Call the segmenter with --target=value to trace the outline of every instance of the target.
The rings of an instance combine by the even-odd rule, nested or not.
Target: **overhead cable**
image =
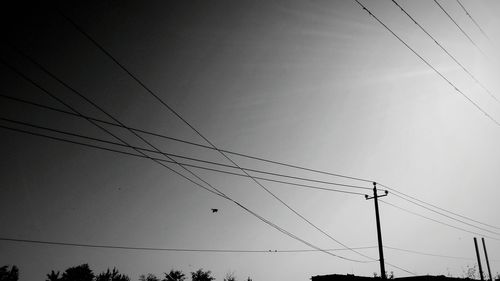
[[[309,242],[287,231],[266,219],[246,207],[237,201],[231,198],[218,189],[209,184],[208,185],[212,188],[210,189],[204,186],[182,174],[169,167],[163,163],[154,159],[153,159],[142,152],[138,151],[139,153],[181,176],[186,179],[193,183],[197,186],[202,188],[212,193],[230,201],[267,224],[271,226],[286,235],[296,240],[313,248],[320,250],[320,248]],[[52,97],[70,109],[75,113],[81,115],[77,110],[70,106],[60,99],[52,94],[39,84],[34,81],[28,77],[23,73],[5,61],[0,58],[0,62],[7,66],[11,70],[36,87],[41,90],[46,94]],[[115,135],[95,122],[88,120],[92,124],[106,132],[118,140],[127,145],[130,146],[127,142]],[[354,262],[365,263],[370,261],[364,261],[352,259],[348,258],[328,252],[324,252],[327,254],[335,257]]]
[[[58,137],[21,129],[2,125],[0,125],[0,128],[50,139],[89,147],[127,155],[142,158],[153,160],[166,163],[177,164],[193,168],[216,172],[226,174],[242,177],[249,177],[246,175],[212,168],[203,166],[186,163],[176,162],[169,160],[153,157],[145,155],[132,153],[106,147]],[[110,144],[117,146],[130,148],[138,150],[145,150],[134,146],[128,146],[115,142],[99,139],[78,134],[70,133],[59,130],[47,128],[42,126],[34,125],[1,117],[0,120],[15,123],[40,129],[85,139]],[[328,188],[279,180],[275,179],[260,177],[255,177],[265,181],[278,183],[286,185],[326,191],[350,194],[364,196],[364,193]]]
[[[427,253],[419,251],[412,250],[394,247],[388,246],[384,246],[385,250],[386,249],[405,252],[419,255],[435,257],[452,259],[469,260],[476,260],[473,258],[463,257],[455,256],[443,255],[439,254]]]
[[[381,200],[378,201],[382,203],[393,207],[403,211],[422,218],[435,222],[439,224],[447,226],[458,230],[472,234],[481,236],[495,240],[500,241],[500,239],[493,237],[485,235],[482,233],[472,231],[456,226],[437,220],[420,214],[409,210],[394,204]]]
[[[260,250],[238,249],[204,249],[182,248],[170,248],[148,247],[138,247],[117,245],[101,244],[73,243],[53,241],[10,238],[5,237],[0,237],[0,241],[47,245],[56,246],[69,246],[73,247],[96,248],[112,249],[125,250],[148,251],[175,252],[186,252],[219,253],[300,253],[321,252],[321,251],[309,249],[276,249]],[[342,248],[335,249],[321,249],[324,251],[334,252],[339,251],[345,251],[348,249]],[[377,246],[368,246],[364,247],[355,247],[356,250],[361,250],[377,248]]]
[[[489,37],[486,33],[472,16],[469,12],[459,0],[457,0],[457,1],[460,6],[464,11],[466,14],[472,21],[488,41],[491,43],[491,39]]]
[[[419,28],[439,46],[457,65],[477,84],[492,98],[498,103],[500,103],[500,101],[493,93],[471,73],[468,69],[453,56],[438,40],[434,37],[414,18],[396,1],[395,0],[391,0],[396,6],[400,8],[400,10],[410,18]]]
[[[147,251],[162,252],[187,252],[210,253],[263,253],[267,254],[280,253],[309,253],[322,252],[314,249],[268,249],[264,250],[244,249],[227,249],[213,248],[209,249],[201,248],[175,248],[153,247],[138,247],[122,245],[99,244],[77,243],[43,240],[24,239],[5,237],[0,237],[0,241],[9,242],[55,246],[83,247],[86,248],[99,248],[117,250]],[[429,253],[396,247],[384,246],[385,249],[405,252],[420,255],[442,258],[468,260],[476,260],[473,258],[445,255]],[[352,247],[357,250],[365,250],[378,248],[378,246],[365,246],[361,247]],[[348,249],[342,248],[337,248],[333,249],[322,249],[322,250],[331,252],[342,251],[348,251]]]
[[[215,150],[213,147],[169,136],[162,134],[124,125],[124,126],[111,122],[86,115],[81,116],[72,112],[46,105],[20,98],[3,94],[0,93],[0,98],[2,98],[21,103],[68,115],[70,115],[81,118],[90,119],[99,123],[130,130],[147,135],[186,144],[211,150]],[[229,154],[246,158],[278,165],[321,174],[350,179],[371,183],[374,181],[372,180],[354,177],[349,176],[305,167],[259,157],[223,149],[219,149],[219,150]],[[248,170],[247,168],[243,168]]]
[[[392,194],[395,196],[403,200],[411,203],[422,208],[447,218],[461,223],[474,228],[491,233],[491,234],[500,235],[500,233],[486,229],[487,228],[480,227],[475,225],[456,218],[430,208],[422,204],[413,201],[397,194]]]
[[[97,109],[118,124],[124,127],[126,126],[116,118],[94,102],[81,93],[50,71],[40,63],[32,57],[22,51],[14,45],[8,44],[11,48],[19,54],[27,59],[38,68],[53,79],[62,85],[71,92],[75,94]],[[176,163],[179,167],[186,171],[197,179],[205,184],[209,187],[216,192],[220,192],[209,183],[190,170],[184,166],[180,165]],[[122,139],[118,137],[95,122],[88,119],[89,122],[103,130],[124,144],[130,146],[129,144]],[[137,133],[129,129],[128,131],[137,137],[142,141],[155,150],[159,151],[159,149],[150,142],[143,137]],[[56,97],[58,101],[79,115],[81,115],[81,113],[70,107],[66,104]],[[174,162],[178,162],[176,160],[167,155],[165,155],[168,159]],[[172,171],[173,169],[164,165],[164,164],[157,162],[159,164]],[[142,151],[136,151],[138,152],[145,155]],[[55,95],[50,94],[51,98]]]
[[[456,21],[447,11],[437,0],[433,0],[436,4],[446,15],[455,25],[468,40],[472,44],[473,44],[478,51],[484,56],[487,57],[487,56],[484,52],[474,41],[463,29]]]
[[[250,172],[269,175],[278,177],[282,177],[291,179],[324,184],[356,189],[371,190],[371,188],[360,186],[313,179],[285,174],[254,169],[243,167],[239,168],[234,166],[212,161],[172,153],[168,153],[160,150],[155,150],[124,144],[84,135],[47,127],[31,123],[3,117],[0,117],[0,119],[9,122],[32,127],[35,128],[67,135],[86,139],[103,143],[111,144],[117,146],[131,148],[137,151],[138,150],[145,152],[153,153],[192,161],[213,165],[226,168],[237,169],[243,169]],[[174,160],[166,161],[166,162],[175,164]],[[161,161],[161,158],[155,158]],[[227,173],[234,174],[231,171]],[[241,175],[247,177],[247,175]]]
[[[37,88],[45,94],[57,101],[72,111],[79,116],[85,119],[98,128],[103,131],[110,135],[124,144],[130,146],[130,145],[121,138],[111,132],[91,119],[88,119],[76,109],[62,100],[35,81],[26,75],[18,69],[9,63],[2,59],[0,59],[0,63],[4,64],[8,68],[26,81]],[[162,163],[152,159],[154,161],[160,165],[181,176],[189,181],[194,182],[193,180],[173,169]],[[203,186],[204,189],[209,190],[212,194],[217,194],[218,192],[210,189]],[[147,155],[140,151],[136,151],[144,156],[151,159]]]
[[[450,211],[438,206],[419,199],[415,197],[402,192],[392,187],[386,186],[388,185],[378,184],[389,190],[390,190],[394,193],[407,197],[414,200],[431,207],[445,212],[461,218],[466,219],[473,222],[492,228],[500,230],[500,227],[494,226],[490,224],[485,223],[457,213],[455,212]]]
[[[461,95],[471,104],[478,110],[481,112],[496,125],[500,127],[500,122],[495,119],[488,113],[478,104],[474,101],[455,85],[438,70],[424,58],[398,35],[375,15],[358,0],[353,0],[360,5],[363,10],[364,10],[379,23],[395,37],[411,51],[430,68],[437,74],[452,87],[455,91]]]
[[[135,75],[121,63],[107,50],[74,21],[69,17],[65,15],[62,11],[58,10],[59,13],[77,30],[100,50],[130,77],[135,81],[147,92],[184,123],[207,143],[220,153],[226,159],[239,168],[240,166],[233,160],[223,152],[220,150],[206,137],[189,122],[170,106]],[[240,170],[247,175],[256,184],[292,212],[312,227],[320,232],[335,242],[349,249],[349,247],[335,238],[319,227],[288,204],[266,187],[246,171],[242,169]],[[352,251],[362,256],[373,260],[374,259],[354,250],[353,249]]]

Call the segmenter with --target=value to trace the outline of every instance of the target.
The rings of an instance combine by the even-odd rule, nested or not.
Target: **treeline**
[[[53,270],[46,275],[45,281],[131,281],[130,277],[121,273],[115,268],[104,271],[96,275],[87,263],[80,265],[68,268],[63,272]],[[187,277],[186,274],[179,270],[172,269],[170,272],[163,272],[164,277],[159,277],[154,274],[150,273],[140,275],[138,279],[140,281],[186,281]],[[7,265],[0,268],[0,281],[19,281],[19,271],[18,267],[14,265],[9,267]],[[216,279],[210,270],[205,271],[201,268],[196,271],[190,272],[191,277],[191,281],[212,281]],[[233,271],[226,274],[223,280],[226,281],[238,281]],[[245,281],[253,281],[249,276]]]

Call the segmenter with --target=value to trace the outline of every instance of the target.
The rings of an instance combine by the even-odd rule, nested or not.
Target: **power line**
[[[332,256],[335,257],[350,261],[361,263],[368,263],[373,261],[364,261],[356,260],[337,255],[334,254],[324,250],[310,243],[291,233],[285,230],[271,222],[244,206],[238,202],[228,197],[225,197],[229,200],[242,208],[258,218],[268,224],[269,224],[274,227],[281,232],[310,247],[316,249]]]
[[[395,196],[401,199],[411,203],[425,209],[445,217],[450,219],[461,223],[478,229],[484,231],[488,232],[493,234],[500,235],[500,233],[492,231],[472,224],[445,214],[435,210],[427,207],[423,205],[403,197],[397,194],[392,194]]]
[[[384,248],[391,250],[405,252],[419,255],[428,256],[434,257],[451,259],[468,260],[475,260],[475,258],[464,257],[460,256],[455,256],[447,255],[432,253],[425,252],[409,249],[402,248],[389,246],[384,245]]]
[[[388,202],[382,200],[378,200],[381,202],[403,211],[422,218],[450,227],[458,230],[472,234],[477,235],[483,236],[494,240],[500,241],[500,239],[485,235],[484,234],[472,231],[456,226],[437,220],[417,213]]]
[[[411,274],[415,274],[414,273],[404,269],[396,266],[390,263],[385,262],[389,265],[394,267]],[[10,99],[14,99],[17,100],[17,99],[12,97],[6,96],[2,96]],[[41,107],[45,108],[45,106],[38,104],[33,104],[36,106],[43,106]],[[24,100],[20,100],[20,102],[26,102],[31,104],[32,103]],[[53,110],[60,111],[54,108],[50,108],[48,109]],[[137,156],[141,157],[139,155],[135,155],[133,156]],[[113,123],[110,123],[110,125],[113,125]],[[104,122],[106,122],[107,121],[102,121]],[[99,120],[101,121],[103,120]],[[321,170],[320,172],[322,172]],[[313,249],[312,251],[314,251]]]
[[[396,6],[400,8],[402,12],[408,16],[422,31],[429,37],[448,55],[465,73],[469,75],[469,77],[485,91],[498,103],[500,103],[500,102],[496,96],[492,94],[490,90],[486,87],[461,63],[434,37],[419,23],[397,2],[395,0],[391,0]]]
[[[130,148],[144,152],[149,152],[182,159],[198,162],[234,169],[239,169],[237,167],[212,161],[171,153],[144,148],[115,142],[97,138],[69,132],[21,121],[0,117],[0,120],[32,127],[35,128],[57,133],[99,142],[118,146]],[[357,189],[369,190],[369,188],[360,186],[350,185],[328,181],[324,181],[290,175],[242,167],[244,170],[257,173],[305,181],[330,185],[352,188]],[[247,175],[222,170],[218,170],[207,167],[204,167],[187,163],[182,163],[178,162],[182,165],[224,173],[234,175],[250,177]],[[177,163],[171,160],[170,161],[159,158],[144,156],[144,158],[152,158],[159,161],[176,164]],[[260,177],[255,176],[253,177],[261,179]],[[359,195],[364,193],[355,193]],[[327,190],[335,190],[333,189],[324,189]]]
[[[473,219],[445,209],[429,203],[421,200],[417,198],[401,192],[393,188],[383,184],[379,184],[379,185],[391,191],[408,197],[412,199],[440,210],[460,217],[483,225],[494,228],[499,229],[499,228]],[[1,97],[13,100],[20,102],[25,103],[55,111],[80,117],[78,115],[62,110],[56,108],[50,107],[29,101],[23,100],[15,97],[7,96],[0,94],[0,98]],[[93,120],[99,122],[110,125],[117,126],[116,124],[102,120],[94,118]],[[130,128],[135,131],[142,132],[148,134],[157,134],[153,133],[134,128]],[[198,166],[195,168],[199,168],[203,169],[204,168]],[[161,135],[162,137],[169,138],[169,137]],[[205,147],[211,149],[203,145],[199,146]],[[191,144],[197,145],[195,142]],[[246,155],[245,156],[251,157],[253,156]],[[86,118],[93,118],[87,116]],[[132,155],[137,157],[139,155]],[[236,153],[235,151],[230,153]],[[157,160],[163,160],[162,158]],[[324,171],[318,171],[322,173]],[[182,139],[178,141],[183,141]]]
[[[389,265],[390,266],[405,272],[410,274],[416,276],[417,274],[413,272],[403,268],[395,265],[386,261],[385,264]]]
[[[497,121],[469,97],[456,86],[438,70],[433,66],[407,43],[400,37],[391,29],[377,17],[358,0],[353,0],[357,3],[372,17],[394,36],[402,43],[430,68],[451,86],[457,92],[469,101],[476,109],[480,111],[489,119],[495,124],[500,127],[500,122]]]
[[[67,89],[81,98],[96,108],[104,114],[110,118],[119,125],[124,126],[119,120],[110,114],[101,107],[71,86],[46,68],[32,57],[23,52],[15,46],[8,44],[11,48],[19,54],[27,59],[38,68],[62,85]],[[208,186],[213,190],[220,193],[217,189],[197,175],[184,166],[178,165],[183,169],[202,182]],[[132,130],[127,130],[142,141],[155,150],[159,151],[159,149],[151,143],[141,136]],[[130,146],[127,142],[113,134],[109,131],[103,128],[96,123],[90,120],[87,120],[94,125],[102,129],[115,138],[126,145]],[[59,99],[56,99],[76,113],[82,115],[70,107]],[[177,162],[176,160],[167,155],[165,155],[168,159],[172,161]],[[136,151],[142,154],[145,154],[140,151]],[[157,163],[163,166],[165,164]],[[171,168],[168,169],[172,170]]]
[[[461,2],[458,0],[457,1],[460,6],[464,11],[466,14],[472,21],[480,31],[488,40],[491,44],[491,40],[484,30],[481,27],[471,15]]]
[[[77,115],[85,119],[98,128],[103,131],[112,136],[124,144],[130,146],[122,139],[114,134],[91,119],[85,118],[83,114],[59,98],[29,77],[13,66],[4,60],[0,58],[0,62],[12,71],[29,83],[37,88],[45,94],[67,107]],[[194,183],[194,181],[186,176],[171,168],[160,162],[153,160],[153,161],[186,179]],[[203,186],[203,188],[212,193],[217,195],[217,192],[209,189]],[[147,156],[147,155],[140,151],[136,151],[138,152],[146,157],[151,158]]]
[[[57,137],[45,135],[39,133],[31,132],[15,128],[8,127],[6,126],[0,125],[0,128],[8,129],[9,130],[16,131],[33,135],[45,137],[51,139],[80,145],[109,151],[137,157],[146,158],[145,156],[136,154],[107,148],[94,145],[71,140],[63,139]],[[454,228],[459,230],[478,235],[482,235],[495,240],[500,240],[476,232],[472,232],[449,224],[444,223],[434,219],[421,215],[403,208],[387,202],[380,200],[382,202],[404,211],[423,218]],[[162,160],[161,158],[157,160]],[[167,159],[163,161],[168,161]],[[291,183],[286,183],[289,184]]]
[[[16,97],[0,94],[0,98],[2,98],[52,111],[81,118],[90,119],[99,123],[121,128],[132,130],[136,132],[168,140],[186,144],[211,150],[216,150],[213,147],[189,141],[169,136],[155,132],[148,131],[141,129],[123,125],[123,126],[115,123],[85,115],[81,116],[72,112],[30,101]],[[343,178],[356,180],[371,183],[374,181],[372,180],[360,178],[314,169],[292,164],[250,155],[223,149],[219,149],[220,151],[245,158],[278,165],[321,174]]]
[[[424,201],[399,191],[394,188],[390,187],[386,185],[380,184],[382,186],[390,190],[394,193],[396,193],[400,195],[405,196],[419,202],[429,206],[440,210],[445,212],[470,221],[486,226],[491,228],[498,229],[500,230],[500,227],[492,226],[494,225],[484,223],[466,216],[450,211],[435,205]]]
[[[55,241],[39,240],[23,239],[4,237],[0,237],[0,241],[9,242],[46,245],[55,246],[84,247],[82,248],[100,248],[118,250],[148,251],[161,252],[188,252],[211,253],[264,253],[268,254],[279,253],[309,253],[322,252],[314,249],[273,249],[263,250],[241,249],[206,249],[184,248],[172,248],[150,247],[140,247],[117,245],[99,244],[77,243],[61,242]],[[461,257],[429,253],[407,249],[388,246],[384,246],[386,249],[405,252],[420,255],[443,258],[467,260],[474,260],[474,258]],[[378,246],[365,246],[361,247],[353,247],[353,249],[360,250],[374,249]],[[348,249],[342,248],[336,248],[332,249],[322,249],[322,250],[331,252],[342,251],[348,251]]]
[[[374,181],[372,180],[356,177],[343,175],[341,174],[328,172],[310,168],[305,167],[291,164],[277,161],[264,158],[260,157],[253,156],[241,153],[226,150],[220,149],[220,151],[237,156],[239,156],[251,159],[279,165],[303,170],[317,173],[327,175],[344,178],[349,179],[356,180],[364,182],[371,183]]]
[[[305,249],[263,250],[232,249],[204,249],[182,248],[169,248],[147,247],[139,247],[115,245],[99,244],[94,244],[74,243],[38,240],[20,239],[14,238],[0,237],[0,241],[47,245],[56,246],[67,246],[74,247],[95,248],[114,249],[123,250],[146,251],[176,252],[185,252],[230,253],[299,253],[322,252],[318,250]],[[321,249],[324,251],[332,252],[349,250],[344,248],[339,248],[335,249]],[[355,247],[355,249],[360,250],[376,248],[376,246],[367,246],[363,247]]]
[[[127,152],[121,151],[116,150],[85,143],[83,143],[71,140],[63,139],[57,137],[45,135],[39,133],[31,132],[15,128],[8,127],[6,126],[0,125],[0,128],[2,128],[15,131],[29,134],[37,136],[40,136],[55,140],[59,140],[65,142],[82,145],[85,146],[119,153],[143,158],[147,158],[145,156]],[[387,262],[385,262],[389,265],[393,267],[414,275],[416,274],[412,272],[400,267]],[[343,257],[338,255],[334,255],[334,256],[351,261],[366,263],[371,261],[360,261],[349,259]],[[324,249],[314,248],[318,251],[324,252]],[[276,226],[279,231],[283,231],[279,229],[281,227]],[[240,204],[233,201],[233,202],[238,205]],[[351,248],[357,250],[360,248]],[[331,251],[331,249],[327,249],[326,251]],[[233,200],[223,197],[231,201]],[[351,250],[345,248],[343,250]],[[162,160],[161,158],[156,160]],[[316,251],[314,250],[308,250],[311,251]],[[239,205],[243,208],[245,207]],[[285,231],[284,233],[288,235]],[[216,194],[220,196],[222,195]],[[168,160],[163,160],[166,161]]]
[[[129,147],[133,148],[130,146],[129,146]],[[215,147],[214,146],[214,148],[215,148]]]
[[[313,248],[319,249],[318,247],[285,230],[254,212],[233,199],[224,194],[224,193],[201,179],[204,182],[212,188],[211,190],[169,167],[158,161],[156,161],[146,155],[140,151],[136,151],[150,159],[187,179],[196,185],[215,194],[232,202],[245,210],[267,224],[273,227],[279,231],[298,241],[299,241]],[[35,86],[70,109],[77,114],[81,115],[78,111],[70,106],[60,99],[55,96],[40,85],[9,64],[2,60],[1,62],[6,65],[10,69]],[[87,120],[91,123],[114,137],[125,144],[131,146],[123,140],[104,128],[98,124],[89,120]],[[359,262],[364,262],[350,259],[327,252],[324,252],[330,255],[335,256],[347,260]],[[75,90],[64,83],[62,83],[65,87],[71,90],[76,93]],[[47,70],[42,67],[43,72],[48,72]],[[25,54],[16,49],[22,55],[26,56]],[[35,65],[42,66],[36,63]],[[191,173],[196,176],[192,171]]]
[[[39,240],[20,239],[14,238],[0,237],[0,241],[35,244],[55,246],[68,246],[73,247],[94,248],[118,250],[148,251],[161,252],[185,252],[208,253],[263,253],[267,254],[284,253],[300,253],[323,252],[328,252],[345,251],[350,250],[344,248],[313,250],[302,249],[268,250],[255,250],[233,249],[203,249],[181,248],[169,248],[147,247],[138,247],[114,245],[94,244],[73,243]],[[377,248],[377,246],[367,246],[363,247],[354,247],[351,249],[361,250]],[[416,274],[403,268],[387,263],[391,266],[414,275]]]
[[[135,81],[145,90],[184,123],[207,143],[220,153],[220,154],[234,165],[240,168],[240,166],[228,156],[220,150],[207,138],[191,124],[148,87],[135,75],[130,71],[121,63],[108,51],[74,21],[63,13],[62,11],[58,10],[59,13],[76,29],[91,42],[109,58]],[[245,170],[241,169],[244,173],[252,179],[255,183],[283,205],[292,212],[308,224],[332,240],[346,248],[350,248],[327,233],[297,211],[267,188],[254,177],[253,177]],[[367,256],[352,249],[352,251],[366,258],[373,259],[373,258]]]
[[[121,64],[113,57],[101,46],[93,39],[80,28],[77,27],[81,32],[102,50],[106,54],[113,59],[114,62],[118,65],[125,71],[145,89],[156,98],[165,106],[172,112],[192,129],[201,137],[215,149],[219,151],[211,142],[198,131],[188,122],[184,119],[174,110],[164,102],[148,88],[136,77]],[[252,179],[259,185],[267,191],[286,206],[289,207],[285,203],[278,198],[253,178]],[[225,157],[235,165],[238,166],[237,164],[223,153],[221,152]],[[476,104],[466,96],[474,105],[479,106]],[[244,172],[251,177],[244,169],[240,169]],[[291,210],[297,214],[292,208]],[[72,24],[76,25],[73,21]],[[486,115],[488,114],[483,111]]]
[[[412,250],[399,248],[396,247],[384,246],[384,248],[391,250],[399,251],[416,254],[419,255],[429,256],[443,258],[455,259],[468,260],[474,260],[474,258],[461,257],[455,256],[444,255],[438,254],[427,253],[419,251]]]
[[[427,256],[442,258],[452,259],[465,260],[477,260],[474,258],[470,257],[456,256],[446,255],[440,254],[430,253],[419,251],[408,249],[401,248],[388,246],[384,246],[384,248],[391,250],[399,251],[404,252],[420,255]],[[491,260],[494,261],[499,261],[497,260]]]
[[[98,149],[106,150],[110,152],[114,152],[136,157],[154,160],[156,161],[187,166],[193,168],[205,170],[242,177],[249,177],[246,175],[202,166],[186,163],[176,162],[169,160],[152,157],[139,154],[131,153],[96,145],[80,142],[48,135],[25,130],[1,125],[0,128],[41,137],[47,138],[59,141],[72,143]],[[0,120],[24,125],[40,129],[81,138],[123,147],[131,148],[135,150],[145,150],[145,149],[133,146],[128,146],[118,143],[86,136],[48,128],[42,126],[34,125],[24,122],[22,122],[0,117]],[[363,193],[341,190],[322,187],[279,180],[261,177],[255,177],[265,181],[278,183],[286,185],[295,186],[318,190],[342,193],[365,196]]]
[[[39,133],[26,131],[24,130],[1,125],[0,124],[0,128],[24,133],[37,136],[41,136],[47,138],[64,142],[76,144],[89,147],[132,156],[144,158],[149,158],[142,155],[123,151],[116,150],[104,147],[97,146],[92,144],[84,143],[72,140],[64,139],[58,137],[45,135]],[[219,196],[232,202],[239,206],[251,214],[255,216],[267,224],[288,236],[313,248],[318,251],[325,252],[325,250],[321,249],[291,233],[287,231],[252,211],[226,195],[226,196],[217,193],[213,193]],[[334,256],[343,259],[356,262],[366,263],[368,261],[361,261],[350,259],[337,255],[332,255]]]
[[[455,20],[446,10],[437,0],[433,0],[436,4],[457,27],[466,38],[478,49],[483,56],[487,57],[485,53],[483,51],[474,41],[462,28]]]
[[[227,168],[238,169],[238,167],[220,163],[187,156],[144,148],[130,145],[126,145],[119,143],[83,135],[37,125],[31,123],[0,117],[0,120],[32,127],[35,128],[63,134],[95,141],[119,146],[126,147],[145,152],[149,152],[182,159],[214,165]],[[242,167],[240,169],[252,172],[257,173],[298,180],[331,185],[352,188],[357,189],[370,190],[370,188],[327,181],[317,180],[309,178],[301,177],[279,173],[272,172]],[[247,175],[238,174],[222,170],[212,170],[224,173],[248,177]],[[181,165],[204,169],[204,167],[193,165],[186,163],[181,163]],[[159,161],[163,161],[163,159],[151,157]],[[175,161],[164,161],[169,163],[177,163]]]
[[[212,186],[212,190],[206,187],[182,174],[160,162],[153,159],[149,157],[140,151],[137,151],[146,157],[165,167],[191,182],[197,186],[202,188],[214,194],[219,196],[232,202],[249,213],[256,217],[260,220],[284,234],[312,248],[316,249],[321,250],[320,248],[309,242],[289,232],[268,220],[254,212],[235,200],[231,198],[219,190]],[[11,70],[36,87],[42,91],[46,94],[52,97],[73,111],[77,114],[81,115],[78,111],[64,102],[55,96],[43,87],[31,79],[11,65],[0,58],[0,62],[7,66]],[[346,260],[356,262],[365,263],[368,261],[362,261],[348,258],[325,251],[326,254],[339,258]],[[99,128],[103,130],[109,134],[113,136],[125,144],[127,143],[98,124],[89,120],[87,120]]]
[[[0,119],[9,122],[49,131],[90,140],[119,146],[131,148],[137,151],[138,150],[177,158],[214,165],[227,168],[240,169],[256,173],[270,175],[280,177],[317,183],[338,186],[356,189],[370,190],[370,188],[359,186],[333,182],[329,181],[316,180],[314,179],[278,173],[243,167],[239,168],[234,166],[192,157],[171,153],[164,152],[164,151],[148,149],[146,148],[123,144],[115,142],[87,136],[51,128],[26,122],[0,117]],[[166,161],[169,163],[176,163],[173,161]],[[163,159],[158,158],[154,158],[160,161]],[[235,174],[230,172],[226,172],[230,174]],[[220,170],[221,173],[226,171]],[[197,168],[200,166],[193,166]],[[187,163],[182,165],[188,165]],[[240,173],[235,175],[241,175]],[[246,174],[241,176],[247,176]]]

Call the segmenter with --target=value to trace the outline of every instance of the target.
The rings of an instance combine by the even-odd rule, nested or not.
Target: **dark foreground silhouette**
[[[6,265],[1,267],[0,268],[0,281],[17,281],[19,277],[19,269],[14,265],[9,268],[10,267]]]
[[[106,270],[96,275],[94,273],[87,263],[80,265],[68,268],[63,272],[51,270],[51,272],[46,275],[45,281],[131,281],[131,278],[125,274],[121,274],[116,268]],[[151,273],[141,274],[138,279],[140,281],[185,281],[187,277],[182,271],[171,269],[168,273],[164,271],[164,278],[160,278]],[[6,265],[1,267],[0,268],[0,281],[19,281],[19,270],[17,266],[14,265],[10,266]],[[212,272],[208,270],[199,269],[190,273],[192,281],[214,281],[216,278],[212,276]],[[230,272],[225,275],[224,281],[237,281],[234,272]],[[253,281],[249,276],[245,281]]]

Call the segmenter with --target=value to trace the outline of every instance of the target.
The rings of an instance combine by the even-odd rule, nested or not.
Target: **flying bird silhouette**
[[[214,213],[218,212],[218,209],[213,208],[211,209],[212,213]]]

